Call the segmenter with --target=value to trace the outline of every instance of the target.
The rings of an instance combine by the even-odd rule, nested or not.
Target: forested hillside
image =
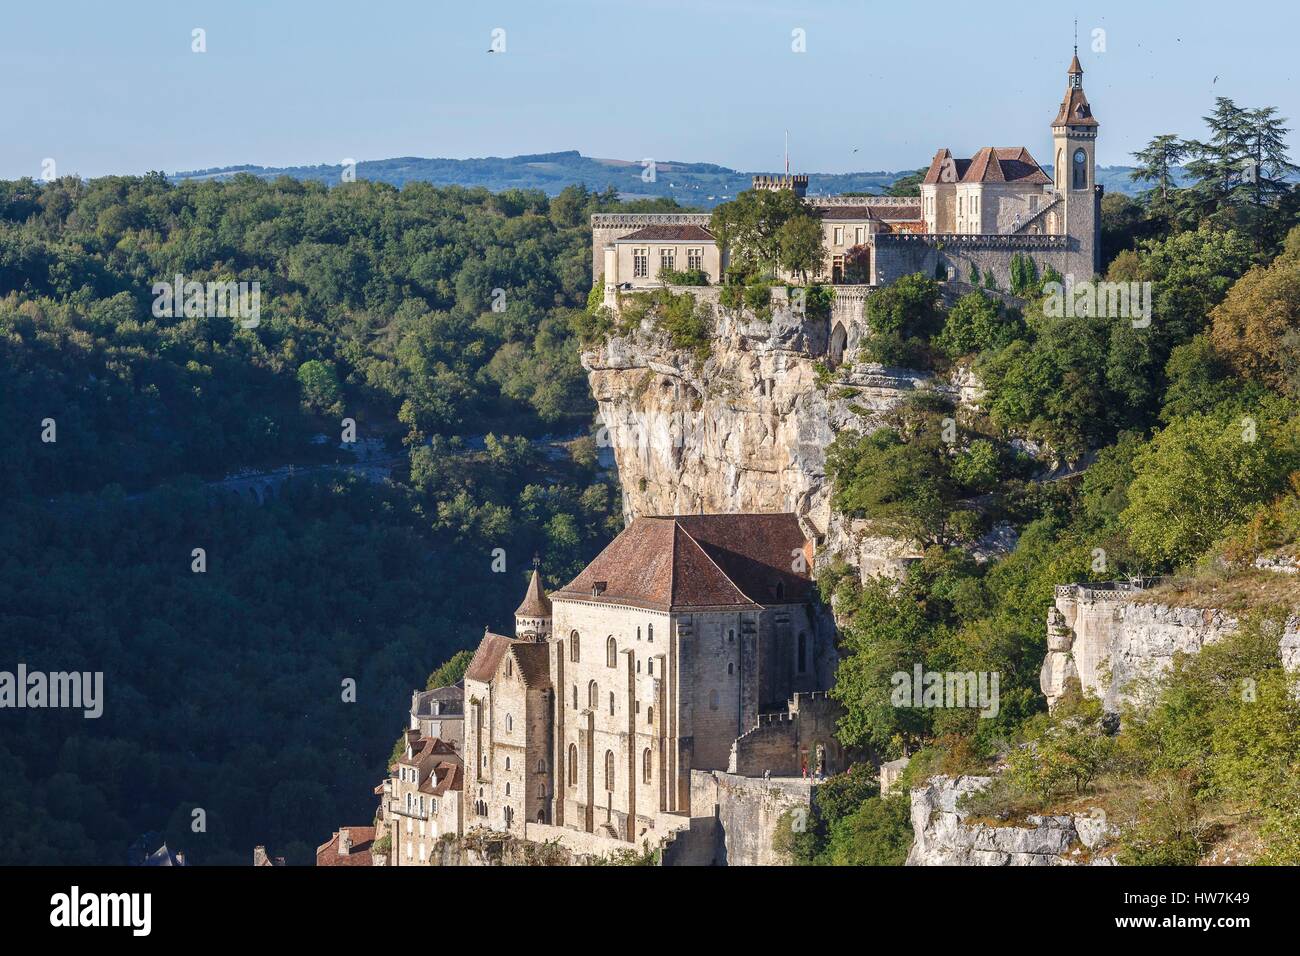
[[[508,627],[535,552],[550,585],[576,572],[621,524],[618,488],[598,468],[591,438],[570,441],[561,459],[528,438],[586,433],[593,413],[568,322],[590,290],[588,215],[626,205],[575,188],[558,195],[356,183],[333,188],[287,179],[172,184],[158,177],[0,183],[0,415],[10,426],[0,457],[0,630],[4,669],[104,671],[104,716],[52,710],[5,710],[0,738],[0,816],[16,824],[0,853],[3,863],[119,862],[138,834],[158,829],[197,863],[246,863],[256,842],[301,864],[339,822],[367,823],[401,709],[418,679],[490,627]],[[385,438],[391,453],[411,455],[391,486],[329,470],[289,484],[263,507],[203,485],[238,469],[347,460],[343,419],[353,419],[359,439]],[[254,328],[227,317],[155,315],[153,283],[229,279],[260,283],[260,320]],[[206,831],[194,832],[193,808],[206,811]],[[493,569],[496,548],[504,549],[504,574]]]
[[[884,759],[911,756],[903,787],[938,773],[1001,773],[994,788],[969,808],[983,821],[1015,824],[1029,814],[1101,806],[1118,830],[1118,859],[1125,864],[1192,864],[1202,861],[1300,863],[1300,705],[1278,654],[1284,623],[1300,612],[1297,577],[1256,568],[1257,556],[1295,564],[1300,548],[1300,210],[1280,119],[1270,110],[1246,110],[1220,98],[1203,141],[1158,136],[1140,157],[1147,190],[1136,200],[1110,195],[1103,200],[1104,279],[1151,292],[1149,316],[1096,308],[1062,309],[1060,279],[1023,260],[1013,270],[1019,306],[979,289],[944,308],[934,279],[910,275],[871,299],[865,359],[912,362],[944,373],[961,364],[972,368],[986,392],[973,411],[924,394],[900,408],[888,426],[869,435],[842,432],[827,454],[837,508],[881,531],[919,541],[926,551],[900,584],[878,578],[862,586],[846,567],[820,577],[842,620],[843,657],[834,692],[848,710],[839,737]],[[1039,687],[1047,613],[1058,583],[1164,576],[1145,600],[1226,611],[1242,620],[1241,633],[1195,656],[1177,656],[1168,675],[1139,688],[1117,723],[1077,687],[1049,717]],[[869,786],[848,777],[808,830],[789,839],[794,859],[804,862],[901,862],[911,838],[904,797],[871,798]],[[915,707],[895,699],[892,676],[919,665],[927,672],[1000,674],[1000,706],[992,716],[967,708]],[[971,556],[975,544],[996,524],[1016,529],[1019,543],[1006,557],[980,564]],[[1170,161],[1187,157],[1195,177],[1183,188],[1169,178]],[[1032,479],[1068,463],[1065,480]],[[1079,294],[1095,285],[1076,276]]]

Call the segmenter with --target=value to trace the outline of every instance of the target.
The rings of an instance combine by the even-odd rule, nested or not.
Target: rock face
[[[906,543],[870,536],[863,524],[832,514],[824,453],[838,432],[846,428],[868,431],[880,425],[881,416],[918,388],[940,391],[958,401],[978,393],[967,372],[943,382],[917,371],[865,364],[855,366],[834,383],[819,382],[819,369],[835,365],[836,357],[850,355],[862,334],[862,294],[838,297],[830,317],[813,318],[793,310],[781,289],[774,290],[772,318],[762,321],[747,311],[718,308],[718,288],[689,289],[690,293],[713,306],[716,321],[711,352],[703,362],[646,323],[632,334],[613,337],[582,356],[604,428],[598,439],[612,445],[623,490],[626,516],[679,513],[793,511],[824,555],[838,554],[865,573],[894,572],[916,554]]]
[[[1154,678],[1170,666],[1174,652],[1195,653],[1237,631],[1240,623],[1235,616],[1215,609],[1171,606],[1142,600],[1140,587],[1120,581],[1102,585],[1058,585],[1054,607],[1049,610],[1047,626],[1048,651],[1040,672],[1040,685],[1051,706],[1061,697],[1070,678],[1078,678],[1083,690],[1100,696],[1107,711],[1117,712],[1125,699],[1130,699],[1138,682]],[[1300,622],[1295,617],[1286,622],[1279,654],[1288,669],[1300,664]]]
[[[987,787],[992,778],[983,776],[935,777],[911,792],[911,818],[915,840],[906,862],[910,866],[1008,866],[1115,865],[1112,857],[1100,854],[1115,833],[1099,813],[1029,816],[1024,826],[996,826],[968,821],[968,814],[957,805],[962,797]]]

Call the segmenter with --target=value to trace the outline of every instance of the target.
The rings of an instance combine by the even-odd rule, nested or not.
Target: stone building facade
[[[934,153],[918,197],[808,197],[806,201],[822,220],[826,265],[820,280],[880,287],[916,271],[942,278],[966,279],[973,266],[1003,289],[1010,288],[1012,259],[1019,254],[1033,260],[1041,276],[1048,268],[1082,282],[1091,279],[1099,267],[1101,189],[1095,178],[1095,147],[1099,127],[1083,89],[1083,69],[1076,54],[1068,67],[1066,91],[1051,125],[1053,176],[1049,177],[1026,147],[984,147],[969,158],[958,158],[945,148]],[[593,282],[603,278],[607,306],[616,307],[619,291],[660,287],[660,264],[692,251],[705,263],[710,283],[717,283],[726,268],[725,254],[708,231],[708,214],[598,214],[593,217]],[[791,189],[802,196],[808,177],[763,177],[755,177],[753,189]]]
[[[431,865],[449,859],[444,837],[490,831],[538,843],[555,841],[587,858],[642,842],[664,847],[666,862],[727,862],[728,838],[739,855],[752,843],[768,846],[770,833],[740,835],[750,817],[771,828],[793,801],[807,808],[818,777],[843,769],[848,757],[832,742],[838,708],[825,696],[835,668],[833,630],[811,584],[812,549],[793,513],[638,517],[569,584],[547,595],[535,568],[517,615],[515,637],[486,632],[463,678],[464,734],[458,746],[423,734],[419,727],[406,731],[406,748],[376,792],[382,799],[377,823],[393,865]],[[729,783],[719,792],[743,793],[746,804],[719,816],[714,805],[695,806],[704,774]],[[776,803],[761,796],[775,786]]]

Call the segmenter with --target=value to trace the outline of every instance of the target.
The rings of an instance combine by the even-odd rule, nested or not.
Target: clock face
[[[1074,155],[1074,162],[1081,165],[1086,162],[1086,154],[1084,150],[1078,148]]]

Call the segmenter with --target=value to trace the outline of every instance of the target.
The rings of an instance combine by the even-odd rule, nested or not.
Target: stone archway
[[[847,332],[842,322],[836,322],[831,333],[829,347],[829,358],[831,366],[837,366],[842,363],[847,340]]]

